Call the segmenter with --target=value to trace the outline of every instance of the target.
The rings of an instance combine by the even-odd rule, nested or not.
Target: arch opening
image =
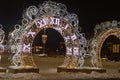
[[[32,55],[33,53],[33,58],[37,66],[40,70],[40,73],[44,73],[46,71],[50,70],[50,72],[56,72],[56,67],[61,65],[63,63],[65,56],[66,52],[66,48],[64,40],[62,35],[56,30],[52,28],[46,28],[45,31],[46,29],[45,33],[47,36],[47,40],[45,46],[45,54],[48,56],[40,56],[38,55],[43,54],[43,46],[44,46],[42,42],[42,36],[44,33],[44,29],[41,29],[34,39],[32,46],[33,47],[37,47],[37,49],[32,51],[33,52]],[[39,50],[37,52],[36,50],[39,48]],[[39,46],[40,47],[42,48],[40,50]]]
[[[119,38],[114,35],[110,35],[104,42],[101,49],[101,58],[103,58],[113,61],[120,61],[120,40],[118,39]]]
[[[64,40],[62,35],[56,30],[52,28],[46,28],[45,33],[47,36],[47,40],[45,44],[45,54],[46,54],[50,57],[55,57],[56,56],[63,55],[64,56],[66,52],[66,48]],[[42,41],[42,36],[44,33],[44,29],[42,29],[37,35],[34,40],[32,46],[33,48],[32,53],[35,54],[33,53],[38,54],[42,54],[43,52],[43,47],[44,49],[43,45],[44,45]]]

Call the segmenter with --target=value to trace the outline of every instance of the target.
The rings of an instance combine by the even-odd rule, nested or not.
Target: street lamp
[[[44,35],[43,33],[42,37],[43,49],[43,56],[46,55],[45,52],[45,45],[47,40],[46,29],[45,27],[44,29]]]

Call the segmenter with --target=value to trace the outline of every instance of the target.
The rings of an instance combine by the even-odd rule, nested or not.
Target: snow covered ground
[[[43,73],[45,74],[41,73],[43,74],[39,73],[19,73],[15,74],[11,73],[0,73],[0,80],[105,80],[105,79],[109,80],[113,79],[116,80],[120,80],[120,74],[106,73],[101,73],[93,72],[89,74],[85,73],[79,73],[81,72],[77,73],[69,73],[63,72],[61,73]]]
[[[39,68],[39,73],[15,73],[17,74],[11,73],[0,73],[0,80],[120,80],[120,72],[119,74],[118,69],[120,69],[120,62],[110,61],[104,61],[102,62],[104,67],[106,68],[107,72],[105,73],[99,73],[94,71],[91,73],[86,73],[78,72],[74,73],[70,72],[62,72],[58,73],[57,70],[57,68],[56,67],[61,65],[64,59],[65,58],[61,56],[57,57],[56,56],[54,57],[41,57],[37,55],[34,55],[34,59],[36,64]],[[7,67],[9,64],[10,66],[9,60],[8,62],[5,56],[1,59],[3,59],[0,65],[1,66],[8,68]]]

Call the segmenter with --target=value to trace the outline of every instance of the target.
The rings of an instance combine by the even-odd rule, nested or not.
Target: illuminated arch
[[[2,43],[4,42],[5,34],[4,30],[2,29],[3,27],[0,23],[0,62],[1,60],[1,54],[3,53],[4,49],[4,45]]]
[[[31,50],[33,41],[37,34],[44,28],[52,28],[58,31],[63,37],[65,42],[66,50],[66,55],[72,56],[70,57],[73,58],[71,57],[75,55],[78,56],[79,56],[80,50],[80,44],[78,36],[75,30],[71,24],[67,21],[61,18],[57,17],[49,16],[44,17],[46,16],[43,17],[39,19],[34,20],[30,25],[27,26],[29,27],[26,27],[27,32],[22,33],[25,34],[22,36],[24,36],[22,40],[23,46],[22,44],[23,48],[22,52],[23,54],[21,55],[25,56],[27,54],[28,57],[28,55],[29,53],[31,57],[32,56],[32,52]],[[27,57],[24,57],[23,58],[23,65],[26,65],[24,66],[28,65],[28,62],[24,59],[27,59]],[[42,20],[45,20],[43,19],[47,19],[45,23],[41,25]],[[69,63],[67,64],[73,64],[71,63],[73,62]],[[54,20],[51,19],[56,19]],[[56,21],[54,22],[51,21]],[[32,57],[31,59],[33,60]],[[58,21],[60,22],[57,22]],[[65,24],[62,24],[63,23]]]
[[[17,56],[13,59],[13,63],[14,62],[18,63],[20,62],[20,65],[25,66],[27,66],[36,67],[36,63],[35,65],[32,55],[32,44],[34,40],[34,39],[39,32],[44,28],[52,28],[58,31],[62,36],[65,42],[66,50],[66,54],[64,62],[62,65],[64,67],[70,68],[74,68],[79,67],[79,61],[78,61],[80,58],[80,37],[82,37],[82,41],[84,39],[86,41],[83,35],[84,34],[80,34],[81,29],[78,25],[78,16],[75,14],[74,13],[70,14],[67,10],[66,6],[63,4],[50,1],[44,1],[43,4],[41,4],[37,7],[33,5],[29,7],[25,10],[23,14],[22,25],[18,25],[17,23],[17,26],[19,26],[19,29],[15,29],[10,35],[10,37],[12,33],[12,38],[15,42],[16,41],[19,39],[20,39],[20,44],[17,43],[16,46],[18,46],[18,49],[22,51],[18,52],[15,52],[18,54],[14,54]],[[21,59],[20,61],[18,57],[21,57]],[[19,33],[21,34],[17,35],[19,31]],[[16,62],[16,58],[18,61]],[[84,45],[84,40],[83,43]],[[84,63],[83,61],[82,64]],[[17,36],[17,39],[16,38]]]
[[[115,30],[111,29],[109,30],[104,33],[99,41],[98,46],[99,46],[97,50],[98,57],[97,55],[99,63],[102,68],[101,60],[101,56],[100,58],[101,53],[101,49],[104,42],[109,36],[113,35],[119,38],[118,35],[120,34],[120,30]]]
[[[93,44],[95,43],[92,43],[92,40],[94,42],[95,41],[96,41],[95,48],[96,48],[95,51],[96,56],[96,60],[95,64],[96,64],[98,65],[94,67],[103,68],[103,66],[101,60],[101,51],[103,44],[108,37],[112,35],[113,35],[119,38],[120,40],[120,33],[119,22],[118,22],[114,20],[113,21],[109,22],[111,21],[104,22],[100,24],[96,25],[94,31],[95,31],[93,39],[92,39],[91,44]],[[92,47],[94,46],[92,45],[91,45]]]

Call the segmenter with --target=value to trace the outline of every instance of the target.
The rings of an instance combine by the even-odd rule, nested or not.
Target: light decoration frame
[[[1,55],[4,51],[4,45],[2,43],[4,42],[5,34],[5,30],[4,32],[3,27],[0,23],[0,62],[2,57],[1,56]]]
[[[91,58],[91,62],[93,66],[93,67],[98,68],[104,68],[101,61],[101,50],[104,42],[109,36],[113,35],[119,38],[120,40],[120,22],[119,22],[115,20],[111,21],[109,21],[103,22],[99,24],[96,25],[94,29],[94,35],[92,39],[91,37],[91,41],[87,41],[89,42],[88,45],[89,46],[90,46],[89,50],[88,51],[90,52],[90,56],[93,58]]]
[[[62,67],[71,68],[75,68],[80,67],[79,65],[83,66],[81,65],[84,63],[84,59],[82,62],[80,56],[81,54],[80,49],[81,51],[80,41],[81,43],[80,39],[81,37],[81,41],[83,37],[86,42],[86,37],[82,36],[81,35],[81,28],[82,27],[78,26],[79,19],[78,21],[78,16],[74,13],[70,14],[67,10],[66,6],[63,4],[50,1],[44,1],[43,4],[41,4],[37,7],[33,5],[27,8],[23,13],[22,25],[17,24],[15,25],[19,26],[19,30],[16,29],[9,35],[13,34],[13,36],[16,35],[17,32],[20,31],[20,36],[18,35],[15,37],[14,38],[12,37],[10,38],[13,38],[13,42],[15,41],[16,37],[18,38],[20,38],[20,43],[22,46],[21,48],[21,46],[17,44],[21,51],[20,51],[18,56],[11,61],[17,66],[25,66],[37,67],[35,63],[34,62],[32,55],[32,45],[33,41],[36,36],[42,29],[47,28],[52,28],[59,32],[62,36],[64,39],[65,44],[66,48],[66,52],[65,59],[62,65]],[[83,45],[87,43],[85,42],[85,43],[82,43]],[[19,56],[20,56],[20,58],[16,58]],[[85,45],[84,47],[86,47]],[[17,51],[16,53],[18,53]],[[84,56],[83,54],[82,56]],[[18,64],[19,62],[19,65]]]

